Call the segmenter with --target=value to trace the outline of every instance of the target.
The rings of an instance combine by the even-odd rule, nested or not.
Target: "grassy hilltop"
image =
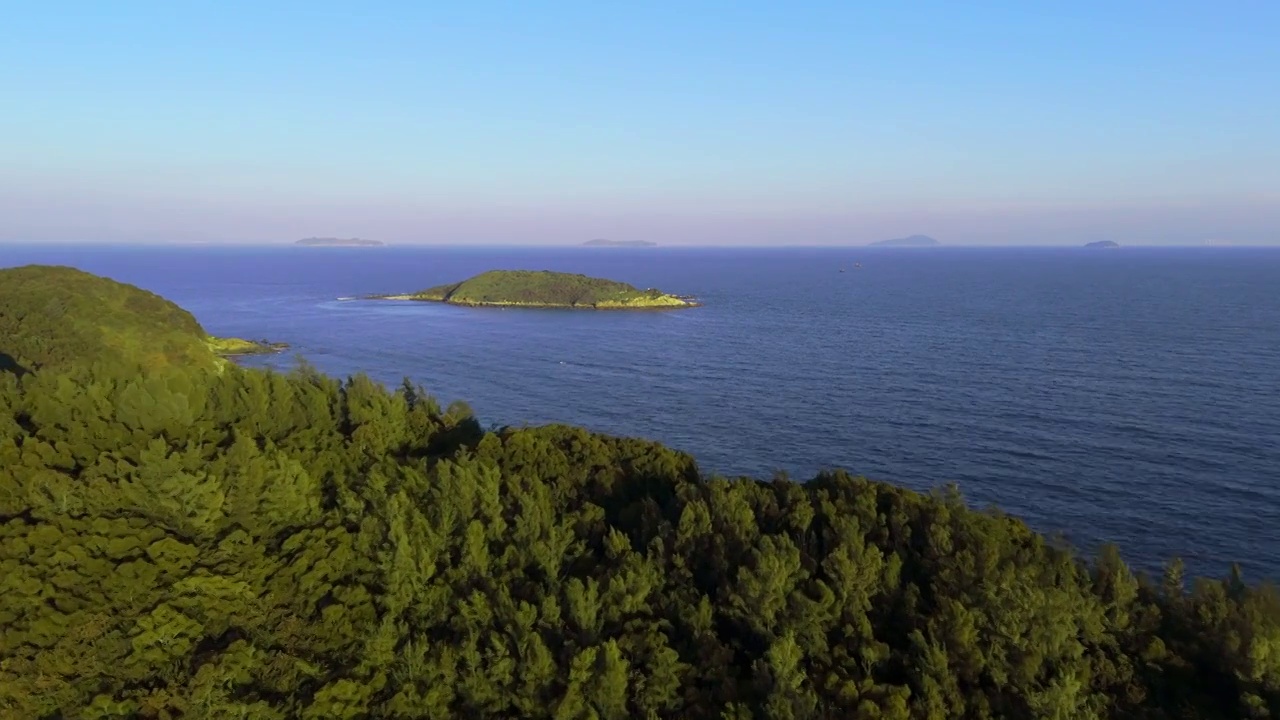
[[[0,718],[339,720],[446,718],[793,720],[836,718],[895,720],[1260,720],[1280,718],[1280,593],[1230,573],[1221,579],[1186,579],[1177,560],[1157,579],[1133,574],[1112,546],[1088,561],[1000,512],[970,510],[953,491],[924,494],[834,471],[800,482],[707,477],[691,456],[645,440],[610,437],[563,425],[485,431],[464,403],[444,407],[408,381],[394,392],[360,375],[339,381],[303,367],[288,375],[215,363],[192,316],[156,295],[74,271],[47,268],[0,272],[0,339],[39,370],[0,374]]]
[[[68,267],[32,265],[0,270],[0,369],[39,370],[107,358],[130,361],[147,370],[171,366],[208,368],[220,365],[219,356],[275,351],[282,346],[230,338],[215,338],[208,335],[191,313],[155,293]]]
[[[553,308],[615,309],[653,309],[691,307],[698,303],[653,289],[640,290],[629,284],[577,274],[548,271],[496,270],[483,273],[458,283],[439,286],[411,294],[380,296],[384,299],[444,302],[457,305]]]

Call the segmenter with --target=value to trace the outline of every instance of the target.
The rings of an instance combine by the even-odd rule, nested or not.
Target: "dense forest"
[[[803,482],[703,477],[692,457],[647,441],[609,437],[566,426],[484,429],[464,403],[444,407],[408,381],[394,392],[364,377],[331,379],[303,365],[288,375],[205,363],[152,363],[151,353],[97,355],[0,376],[0,718],[726,718],[1054,718],[1280,718],[1280,593],[1228,573],[1224,579],[1185,579],[1176,560],[1157,579],[1134,576],[1111,546],[1087,560],[999,512],[969,510],[951,489],[926,495],[832,471]],[[71,321],[40,341],[51,358],[84,344]]]

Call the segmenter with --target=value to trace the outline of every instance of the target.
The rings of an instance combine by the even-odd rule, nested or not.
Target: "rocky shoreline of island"
[[[226,358],[231,358],[255,355],[277,354],[289,349],[290,345],[286,343],[266,340],[249,340],[238,338],[227,338],[211,336],[205,340],[209,348],[215,355]]]

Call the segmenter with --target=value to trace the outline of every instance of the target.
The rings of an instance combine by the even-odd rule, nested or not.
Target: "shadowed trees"
[[[444,409],[412,384],[391,392],[363,377],[337,381],[303,368],[289,375],[229,368],[217,373],[170,369],[143,374],[100,368],[0,377],[0,714],[15,717],[471,717],[1268,718],[1280,712],[1280,602],[1272,588],[1247,586],[1236,574],[1220,580],[1151,582],[1130,572],[1112,547],[1087,564],[1010,517],[968,510],[953,491],[924,495],[836,472],[823,473],[806,484],[703,478],[690,457],[655,444],[558,426],[483,432],[464,405]]]

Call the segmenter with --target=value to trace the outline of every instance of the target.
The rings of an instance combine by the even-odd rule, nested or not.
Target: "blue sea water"
[[[341,376],[361,372],[392,385],[407,376],[445,401],[465,398],[485,424],[570,422],[608,433],[652,438],[693,453],[705,472],[764,477],[781,470],[799,479],[833,466],[922,490],[955,482],[972,505],[995,504],[1046,532],[1060,532],[1086,551],[1103,541],[1117,541],[1134,567],[1155,572],[1168,557],[1180,555],[1194,573],[1221,575],[1237,560],[1248,578],[1280,580],[1280,250],[1233,248],[1141,249],[783,249],[137,248],[0,246],[0,267],[37,262],[71,265],[153,290],[191,310],[211,334],[282,340],[322,371]],[[702,308],[657,313],[468,309],[428,304],[338,300],[368,293],[407,291],[456,280],[493,268],[551,269],[591,274],[700,297]],[[249,364],[288,369],[292,356],[247,360]]]

